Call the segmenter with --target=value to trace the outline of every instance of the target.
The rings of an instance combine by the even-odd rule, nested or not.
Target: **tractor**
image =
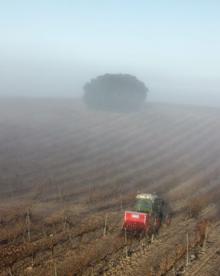
[[[170,221],[170,216],[168,212],[168,206],[162,198],[155,194],[141,193],[136,195],[136,203],[134,207],[134,211],[125,211],[124,215],[124,219],[123,223],[122,230],[132,234],[142,234],[147,235],[158,234],[159,229],[163,221],[164,222],[169,225]]]

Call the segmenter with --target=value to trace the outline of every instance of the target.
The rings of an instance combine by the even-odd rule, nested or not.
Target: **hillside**
[[[170,229],[163,229],[158,243],[161,248],[161,259],[165,256],[168,249],[185,238],[186,231],[192,234],[197,223],[202,219],[208,219],[211,225],[210,235],[215,240],[219,229],[218,222],[220,187],[220,109],[151,103],[147,104],[145,109],[138,113],[113,113],[97,111],[88,111],[80,101],[64,99],[1,99],[0,104],[0,258],[0,273],[5,276],[9,271],[16,275],[23,273],[29,275],[80,275],[103,275],[121,275],[150,275],[149,268],[156,264],[155,258],[157,245],[153,244],[150,251],[146,249],[139,260],[143,264],[137,265],[135,254],[141,254],[136,241],[131,241],[129,246],[137,248],[128,261],[124,256],[124,240],[118,237],[124,209],[132,207],[134,196],[137,191],[157,192],[170,201],[175,220]],[[204,274],[201,271],[193,275],[217,275],[210,272],[219,262],[220,258],[217,254],[209,270],[206,265]],[[188,218],[188,211],[196,201],[197,217]],[[103,238],[103,227],[106,214],[108,218],[108,234]],[[217,251],[220,246],[220,239],[216,240],[215,249],[209,248],[210,252]],[[147,267],[145,258],[152,260]],[[199,266],[199,260],[194,264]],[[16,249],[16,253],[10,255]]]

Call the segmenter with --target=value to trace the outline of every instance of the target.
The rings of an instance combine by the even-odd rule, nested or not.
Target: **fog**
[[[0,70],[0,97],[53,97],[78,98],[83,95],[83,85],[89,80],[101,74],[112,72],[117,73],[123,72],[133,74],[143,81],[149,89],[149,93],[147,99],[148,101],[159,102],[177,103],[198,105],[211,106],[220,106],[220,79],[216,78],[208,78],[188,76],[183,76],[175,74],[159,73],[153,72],[149,69],[132,68],[128,69],[122,67],[118,69],[105,66],[105,68],[95,65],[86,66],[85,64],[78,64],[75,62],[44,62],[46,61],[36,62],[30,61],[25,64],[20,62],[5,62],[4,66]]]
[[[220,0],[156,0],[59,0],[0,0],[0,275],[129,275],[169,275],[175,270],[175,275],[186,274],[212,275],[220,271],[220,86]],[[136,209],[134,202],[143,197],[146,206]]]
[[[148,101],[178,103],[211,106],[220,106],[220,38],[219,34],[220,22],[218,14],[220,6],[219,1],[198,1],[181,3],[172,1],[160,1],[156,4],[143,1],[136,3],[132,1],[112,1],[105,3],[97,0],[92,3],[87,1],[80,1],[80,3],[65,1],[61,3],[53,2],[49,0],[33,3],[23,0],[18,2],[1,3],[0,20],[0,97],[81,97],[83,93],[83,85],[92,78],[107,73],[121,73],[134,75],[145,83],[149,90]]]

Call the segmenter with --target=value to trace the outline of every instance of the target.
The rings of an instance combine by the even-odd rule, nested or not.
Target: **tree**
[[[140,81],[134,76],[126,74],[105,74],[96,78],[85,84],[84,89],[84,100],[88,107],[95,109],[109,110],[120,111],[130,111],[139,110],[144,103],[147,95],[148,90],[144,83]]]

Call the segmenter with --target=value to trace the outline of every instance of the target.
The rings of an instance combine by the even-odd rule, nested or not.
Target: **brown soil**
[[[74,100],[11,100],[0,101],[0,262],[0,275],[152,275],[176,275],[184,270],[186,275],[219,275],[220,247],[219,230],[220,162],[220,110],[216,109],[169,105],[148,104],[143,112],[131,114],[87,111],[81,102]],[[151,243],[146,239],[128,238],[127,244],[120,233],[124,209],[132,209],[136,191],[155,192],[160,194],[170,203],[173,213],[173,220],[169,227],[162,226],[158,237]],[[196,257],[186,267],[186,236],[188,232],[190,258]],[[202,225],[207,225],[208,236],[204,248]],[[107,220],[106,236],[104,234],[105,220]]]

